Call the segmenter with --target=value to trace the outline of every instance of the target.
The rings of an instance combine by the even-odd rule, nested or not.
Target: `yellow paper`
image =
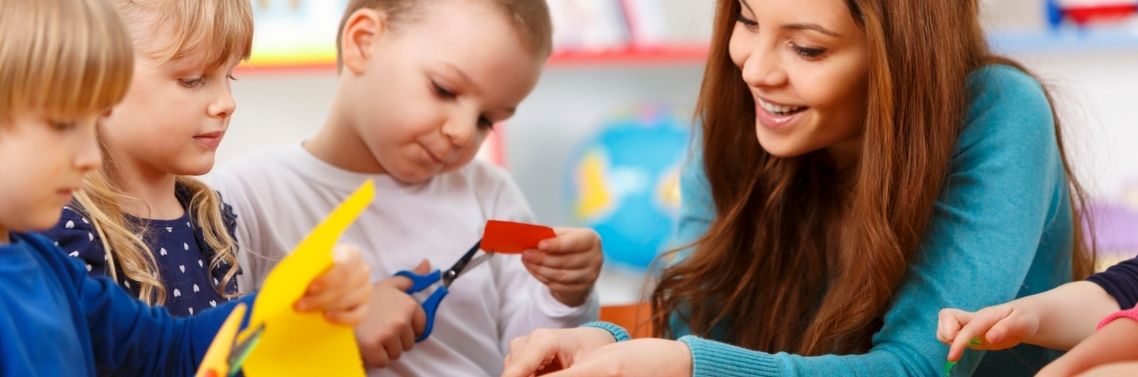
[[[328,322],[320,312],[303,313],[293,310],[293,305],[304,293],[309,283],[333,265],[332,248],[340,236],[371,203],[375,196],[373,183],[369,180],[343,202],[298,245],[290,255],[280,262],[268,275],[255,302],[249,328],[256,328],[259,323],[265,323],[264,335],[244,365],[245,375],[250,377],[321,376],[364,376],[362,362],[352,328]]]

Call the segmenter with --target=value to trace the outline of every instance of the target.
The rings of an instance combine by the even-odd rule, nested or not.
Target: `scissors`
[[[237,330],[246,310],[246,305],[238,304],[223,324],[211,344],[196,375],[198,377],[227,377],[234,376],[241,370],[241,366],[262,337],[265,328],[263,322],[252,329],[247,329],[239,334]]]
[[[479,240],[452,266],[443,272],[437,269],[427,274],[422,275],[406,270],[399,271],[395,276],[402,276],[412,280],[412,286],[404,292],[415,295],[433,286],[441,284],[437,289],[432,292],[428,298],[420,303],[426,313],[426,324],[423,332],[415,341],[420,342],[427,339],[431,333],[434,325],[436,311],[441,301],[449,292],[448,288],[458,276],[467,270],[473,268],[489,259],[493,254],[485,254],[475,257],[481,246],[481,240]]]

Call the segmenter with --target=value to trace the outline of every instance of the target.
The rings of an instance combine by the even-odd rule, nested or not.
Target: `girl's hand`
[[[354,326],[362,320],[367,311],[369,298],[373,289],[369,281],[371,271],[369,265],[363,260],[357,248],[348,246],[336,246],[333,250],[333,266],[310,283],[304,296],[295,303],[295,308],[300,311],[322,311],[327,319],[332,322],[349,326]]]
[[[502,377],[526,377],[543,374],[570,366],[582,356],[588,354],[597,349],[616,342],[612,334],[606,330],[595,328],[582,327],[569,329],[539,329],[526,336],[515,338],[510,343],[510,352],[506,357]]]
[[[1001,350],[1015,346],[1035,336],[1039,329],[1039,318],[1038,314],[1012,303],[1008,303],[985,308],[974,313],[953,309],[944,309],[940,311],[937,338],[943,343],[950,344],[948,361],[959,361],[966,347],[979,350]]]
[[[557,237],[541,241],[536,249],[527,250],[523,252],[522,260],[525,267],[531,274],[549,288],[554,298],[567,306],[576,307],[585,303],[600,273],[603,262],[600,237],[594,230],[583,228],[556,228]]]

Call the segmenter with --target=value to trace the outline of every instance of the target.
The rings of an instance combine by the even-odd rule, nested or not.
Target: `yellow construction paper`
[[[207,376],[209,371],[213,371],[215,376],[228,376],[229,370],[228,357],[230,353],[241,322],[244,318],[246,310],[246,305],[242,303],[236,305],[222,325],[216,334],[214,339],[209,347],[197,372],[196,376],[200,377]]]
[[[320,312],[302,313],[294,310],[293,305],[305,292],[310,282],[332,266],[332,248],[341,235],[372,202],[375,195],[373,182],[368,180],[341,204],[303,240],[268,275],[255,302],[249,328],[256,328],[262,321],[265,326],[262,338],[243,366],[245,375],[250,377],[323,376],[365,376],[352,327],[329,323]]]

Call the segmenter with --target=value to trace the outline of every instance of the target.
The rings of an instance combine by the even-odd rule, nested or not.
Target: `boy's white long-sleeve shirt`
[[[344,234],[339,243],[357,246],[373,269],[373,281],[385,279],[401,270],[410,269],[426,258],[433,268],[447,269],[480,238],[487,219],[533,222],[533,216],[522,194],[504,170],[478,160],[454,172],[438,175],[426,183],[411,185],[398,182],[390,176],[352,173],[323,162],[298,145],[241,158],[223,166],[208,177],[209,183],[233,206],[238,216],[237,237],[241,250],[239,259],[243,273],[239,279],[241,291],[257,290],[269,271],[334,208],[368,178],[376,183],[376,200]],[[595,291],[585,305],[571,308],[554,299],[547,288],[530,275],[516,255],[496,255],[484,264],[460,275],[439,307],[432,335],[386,368],[369,371],[369,376],[499,376],[510,340],[538,328],[573,327],[595,319],[599,310]]]

